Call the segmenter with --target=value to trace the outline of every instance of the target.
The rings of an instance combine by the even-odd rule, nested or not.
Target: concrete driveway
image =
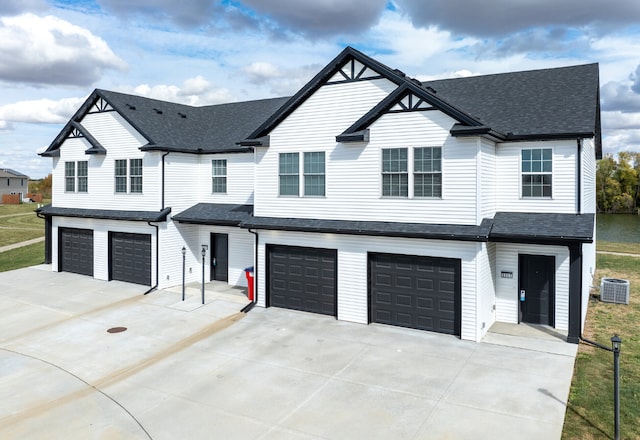
[[[205,305],[201,306],[199,286],[189,287],[186,302],[180,301],[180,288],[143,294],[145,287],[125,283],[100,281],[68,273],[54,273],[45,265],[0,274],[0,438],[131,439],[508,439],[560,439],[576,348],[560,341],[528,341],[524,338],[491,335],[491,343],[474,343],[443,335],[379,325],[358,325],[316,315],[273,308],[237,313],[247,300],[236,290],[209,285]],[[114,327],[126,327],[126,332],[108,333]]]

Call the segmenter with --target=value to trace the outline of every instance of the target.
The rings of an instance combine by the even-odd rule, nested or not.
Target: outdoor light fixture
[[[182,301],[186,300],[185,299],[185,270],[186,262],[185,264],[186,256],[186,249],[184,245],[181,250],[182,255],[183,259],[182,263]]]
[[[202,247],[201,253],[202,257],[202,303],[204,306],[205,302],[205,279],[204,275],[205,271],[205,259],[207,248],[208,246],[203,244]]]
[[[615,440],[620,440],[620,407],[619,384],[619,359],[620,353],[621,339],[616,333],[611,339],[612,346],[612,350],[614,355],[614,418]]]

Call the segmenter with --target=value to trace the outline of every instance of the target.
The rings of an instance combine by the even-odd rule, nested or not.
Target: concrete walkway
[[[640,258],[640,254],[628,253],[615,252],[607,251],[597,251],[598,254],[604,254],[620,256],[625,256],[636,257]]]
[[[0,274],[0,438],[12,438],[243,439],[532,439],[560,439],[575,357],[575,346],[566,344],[570,352],[558,354],[558,340],[542,339],[525,348],[508,344],[508,338],[522,340],[527,336],[494,333],[492,343],[468,342],[451,336],[381,325],[359,325],[319,315],[274,308],[255,308],[247,314],[237,312],[248,301],[241,291],[222,284],[206,284],[205,305],[201,304],[200,284],[187,285],[187,300],[182,302],[180,287],[141,295],[147,287],[113,281],[107,282],[69,273],[52,273],[48,264]],[[114,334],[107,331],[120,327],[125,330]]]
[[[42,236],[37,238],[13,244],[0,247],[0,253],[26,246],[44,241],[46,237]]]

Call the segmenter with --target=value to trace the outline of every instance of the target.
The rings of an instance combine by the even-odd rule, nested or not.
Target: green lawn
[[[38,205],[33,203],[29,204],[25,203],[17,205],[0,205],[0,247],[44,236],[44,220],[37,217],[34,211]]]
[[[596,246],[598,251],[617,252],[621,253],[625,253],[640,254],[640,243],[623,243],[607,242],[598,240]]]
[[[640,257],[633,257],[599,254],[597,258],[597,266],[596,281],[598,286],[602,277],[622,278],[630,281],[630,305],[603,303],[595,295],[590,301],[584,337],[598,342],[608,347],[611,346],[610,338],[617,333],[622,339],[620,362],[620,375],[621,439],[640,439],[640,335],[639,331],[640,315]],[[614,428],[613,403],[613,355],[609,352],[581,344],[576,361],[562,439],[613,439]],[[629,252],[628,247],[608,243],[607,250],[615,252]],[[598,241],[598,250],[602,249]]]
[[[12,270],[35,265],[42,264],[44,261],[44,242],[40,242],[35,244],[23,247],[0,253],[0,272]]]

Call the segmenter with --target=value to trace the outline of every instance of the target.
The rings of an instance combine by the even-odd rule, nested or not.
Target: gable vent
[[[607,302],[623,304],[629,304],[629,281],[620,279],[610,278],[602,278],[601,282],[600,297],[603,302]]]
[[[153,108],[154,111],[158,114],[163,114],[163,111],[157,108]]]

